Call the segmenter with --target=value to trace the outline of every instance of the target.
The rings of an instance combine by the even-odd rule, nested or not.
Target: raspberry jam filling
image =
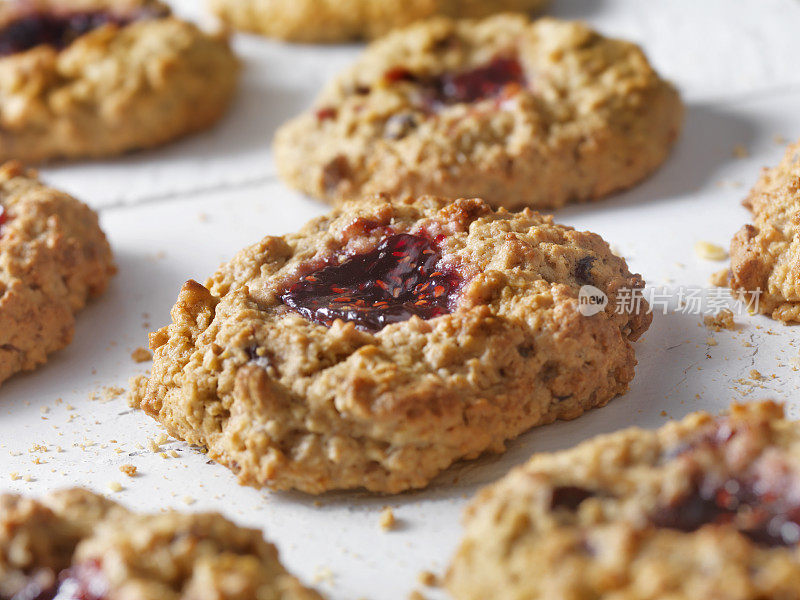
[[[656,526],[692,533],[707,524],[730,525],[757,544],[770,547],[793,546],[800,542],[800,505],[786,500],[782,494],[757,483],[736,478],[732,478],[719,485],[710,485],[702,481],[698,482],[689,493],[670,505],[659,509],[651,518]]]
[[[138,20],[160,16],[153,10],[140,10],[135,13],[123,15],[104,11],[90,11],[66,13],[25,12],[0,29],[0,56],[6,56],[25,51],[40,45],[48,45],[60,50],[65,48],[78,38],[106,24],[123,26]]]
[[[352,322],[361,329],[375,332],[390,324],[405,321],[415,315],[425,320],[450,313],[462,278],[441,264],[442,256],[433,241],[420,235],[406,234],[395,234],[387,237],[372,251],[354,256],[339,264],[327,266],[303,277],[281,296],[281,300],[289,307],[311,321],[329,326],[337,319]]]
[[[3,229],[3,227],[8,220],[8,214],[4,207],[0,204],[0,237],[2,237]]]
[[[497,57],[486,64],[466,71],[445,73],[434,77],[422,78],[415,75],[407,69],[400,67],[392,69],[385,74],[386,81],[390,83],[405,81],[417,84],[421,89],[423,103],[427,108],[436,109],[445,106],[462,103],[473,103],[500,96],[508,86],[516,85],[521,87],[527,85],[522,66],[516,57]]]
[[[722,525],[733,528],[756,544],[768,547],[793,546],[800,542],[800,496],[797,477],[783,450],[770,446],[750,454],[748,448],[759,449],[759,438],[764,432],[764,423],[743,423],[720,416],[697,434],[669,449],[663,456],[666,461],[685,460],[695,472],[689,491],[668,505],[658,508],[650,517],[654,525],[684,532],[693,532],[706,525]],[[712,453],[730,475],[712,475],[699,469],[699,462],[693,457],[699,453]]]

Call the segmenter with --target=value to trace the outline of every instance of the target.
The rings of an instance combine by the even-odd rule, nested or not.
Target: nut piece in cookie
[[[786,153],[778,166],[764,170],[744,203],[752,212],[754,223],[744,225],[734,236],[731,243],[731,266],[729,283],[734,293],[746,296],[751,309],[787,323],[800,323],[800,142],[788,147]]]
[[[222,116],[234,93],[240,68],[225,36],[205,33],[192,24],[173,17],[169,8],[156,0],[8,0],[0,5],[0,160],[18,159],[31,162],[62,158],[103,157],[160,145],[190,133],[208,128]]]
[[[321,596],[305,587],[285,570],[273,545],[265,541],[260,531],[238,527],[218,514],[186,514],[170,511],[152,515],[137,514],[87,490],[73,489],[55,492],[39,500],[11,494],[0,495],[0,598],[12,600],[109,600],[119,598],[142,600],[321,600]]]
[[[357,63],[330,83],[310,110],[284,125],[276,135],[275,152],[279,173],[288,184],[308,194],[332,203],[383,192],[399,197],[429,194],[447,197],[481,197],[494,206],[509,208],[557,208],[571,201],[590,201],[631,186],[653,172],[666,158],[679,133],[684,112],[676,89],[653,70],[640,48],[628,42],[607,38],[581,24],[546,18],[532,22],[521,15],[501,15],[478,21],[430,20],[394,33],[370,45]]]
[[[102,294],[115,270],[109,245],[98,223],[98,217],[90,208],[65,193],[42,184],[34,171],[25,171],[19,163],[11,162],[0,167],[0,383],[18,371],[31,370],[44,363],[47,355],[68,345],[74,333],[75,314],[91,299]]]
[[[211,9],[223,20],[236,28],[296,42],[337,42],[365,38],[374,38],[387,33],[391,30],[437,15],[458,18],[480,18],[507,11],[527,12],[537,10],[546,4],[548,0],[405,0],[401,2],[384,0],[210,0]]]
[[[491,598],[609,598],[694,600],[796,598],[800,565],[797,548],[800,535],[800,423],[785,420],[781,406],[771,402],[734,406],[721,418],[697,412],[652,432],[635,428],[591,439],[568,451],[537,455],[498,482],[481,491],[466,512],[466,534],[447,574],[447,587],[457,600]]]
[[[479,199],[446,200],[426,197],[392,202],[381,197],[346,204],[288,236],[266,238],[238,255],[205,283],[186,282],[172,311],[172,324],[151,335],[154,362],[151,377],[134,382],[133,403],[164,424],[173,436],[208,448],[209,457],[230,467],[245,484],[318,493],[333,489],[359,488],[392,493],[423,486],[454,461],[504,449],[504,442],[537,425],[574,417],[625,392],[634,374],[633,342],[649,327],[651,316],[644,301],[619,309],[622,294],[638,299],[643,283],[599,236],[554,224],[550,218],[527,210],[519,213],[496,211]],[[584,286],[593,286],[609,303],[585,316],[579,295]]]

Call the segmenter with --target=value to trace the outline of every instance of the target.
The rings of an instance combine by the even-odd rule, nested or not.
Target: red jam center
[[[420,78],[404,68],[395,68],[386,73],[385,77],[388,82],[405,81],[413,82],[421,88],[423,101],[430,109],[460,103],[473,103],[500,96],[507,87],[513,85],[522,86],[526,85],[526,80],[521,64],[516,57],[497,57],[488,63],[470,70],[454,73],[445,73],[431,78]]]
[[[722,525],[733,528],[757,544],[769,547],[794,546],[800,542],[800,503],[789,497],[794,480],[789,464],[780,459],[764,461],[759,458],[749,458],[747,470],[725,479],[713,478],[698,472],[688,492],[669,505],[658,508],[651,517],[653,525],[692,533],[705,525]],[[665,452],[664,460],[692,460],[693,453],[710,452],[720,455],[723,459],[732,452],[734,456],[740,451],[735,449],[749,446],[747,437],[755,434],[758,427],[738,424],[723,416],[717,419],[705,430]]]
[[[800,542],[800,506],[786,501],[783,496],[749,482],[733,478],[718,486],[695,485],[691,492],[672,504],[658,510],[651,518],[656,526],[692,533],[706,524],[728,525],[734,527],[742,534],[758,544],[770,547],[793,546]]]
[[[2,233],[3,227],[8,220],[8,214],[5,209],[1,204],[0,207],[0,237],[2,237]]]
[[[6,56],[25,51],[40,45],[48,45],[60,50],[65,48],[78,38],[106,24],[124,26],[134,21],[158,15],[153,10],[141,10],[134,14],[126,15],[113,14],[106,11],[91,11],[61,14],[36,12],[27,13],[13,20],[0,29],[0,56]]]
[[[441,254],[430,239],[419,235],[397,234],[385,238],[375,250],[351,257],[341,264],[329,266],[305,276],[281,296],[281,300],[289,307],[311,321],[329,326],[337,319],[352,322],[359,328],[369,331],[377,331],[390,324],[405,321],[415,315],[425,320],[449,313],[461,278],[452,271],[441,267]]]

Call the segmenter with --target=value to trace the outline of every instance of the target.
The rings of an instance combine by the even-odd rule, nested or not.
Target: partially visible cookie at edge
[[[75,315],[88,301],[104,292],[110,278],[116,272],[108,242],[98,223],[98,217],[89,207],[65,193],[39,182],[35,171],[26,171],[19,163],[11,162],[0,167],[0,383],[17,372],[34,369],[46,361],[47,355],[68,345],[74,333]]]
[[[154,362],[151,376],[133,382],[132,403],[162,423],[173,436],[207,448],[209,457],[231,468],[245,484],[313,493],[352,488],[391,493],[424,486],[455,461],[504,450],[504,442],[537,425],[578,416],[628,390],[636,362],[632,343],[648,328],[652,317],[640,292],[644,284],[599,236],[553,223],[552,218],[527,210],[517,213],[495,211],[479,199],[446,200],[428,197],[395,201],[378,198],[349,203],[283,237],[268,237],[239,253],[204,284],[186,282],[172,311],[172,323],[151,335]],[[595,306],[583,305],[582,294],[599,298]]]
[[[224,21],[236,28],[272,37],[298,42],[318,42],[327,43],[366,38],[376,38],[394,29],[434,16],[446,16],[456,18],[479,18],[506,11],[534,11],[543,7],[548,0],[407,0],[400,2],[389,0],[210,0],[211,9]]]
[[[384,192],[397,196],[481,197],[495,206],[510,208],[557,208],[569,202],[591,201],[634,185],[653,172],[666,159],[682,128],[683,108],[677,90],[657,74],[638,45],[605,37],[580,23],[544,18],[532,21],[523,16],[506,14],[475,21],[457,21],[439,17],[395,32],[369,46],[355,64],[333,80],[318,97],[311,109],[282,126],[275,136],[275,154],[279,175],[290,185],[314,197],[333,203]]]
[[[38,500],[14,494],[0,494],[0,598],[40,600],[105,600],[127,598],[139,600],[322,600],[320,595],[304,586],[281,566],[276,548],[264,540],[260,531],[238,527],[218,514],[187,514],[171,511],[150,515],[134,513],[114,502],[83,489],[56,491]]]
[[[751,309],[786,323],[800,323],[800,142],[789,146],[781,162],[774,168],[764,169],[744,204],[752,213],[753,223],[744,225],[734,236],[731,243],[731,266],[728,283],[734,292],[745,296]]]
[[[768,402],[732,406],[729,413],[717,418],[701,411],[652,431],[635,428],[597,437],[562,452],[538,454],[496,483],[479,492],[466,512],[464,537],[450,567],[445,582],[455,600],[483,600],[487,598],[554,599],[691,600],[797,598],[800,585],[800,422],[785,420],[781,406]]]
[[[18,159],[28,162],[108,156],[158,146],[185,135],[208,128],[223,115],[234,94],[240,66],[225,35],[204,32],[195,25],[173,16],[166,4],[153,0],[10,0],[0,5],[0,160]]]

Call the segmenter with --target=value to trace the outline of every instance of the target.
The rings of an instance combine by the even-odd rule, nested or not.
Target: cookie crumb
[[[721,329],[731,330],[735,329],[735,322],[733,318],[733,312],[728,309],[722,309],[714,315],[706,315],[704,318],[704,323],[706,327],[716,332],[723,330]]]
[[[192,497],[187,495],[183,497],[183,502],[187,505],[192,505],[197,501]]]
[[[438,578],[433,572],[426,570],[419,572],[417,579],[420,584],[429,587],[439,587],[439,582]]]
[[[413,590],[408,596],[408,600],[426,600],[425,596],[417,590]]]
[[[712,346],[716,346],[719,344],[718,343],[715,338],[711,337],[708,337],[706,341],[707,345]]]
[[[323,583],[332,584],[334,576],[332,570],[328,567],[319,567],[316,571],[313,577],[313,582],[316,584]]]
[[[729,269],[723,269],[712,274],[709,278],[709,283],[716,287],[727,287],[729,279]]]
[[[134,477],[137,473],[137,467],[131,464],[124,464],[118,469],[129,477]]]
[[[754,380],[760,380],[764,379],[764,377],[758,370],[754,369],[753,368],[750,372],[750,378]]]
[[[147,349],[143,347],[138,347],[131,353],[131,357],[136,363],[140,363],[147,362],[152,360],[152,356],[151,352]]]
[[[749,157],[749,153],[747,149],[743,144],[739,143],[734,146],[732,152],[733,156],[737,158],[745,158]]]
[[[381,513],[379,520],[379,524],[382,530],[387,531],[393,530],[396,524],[396,520],[393,511],[391,507],[385,507]]]
[[[123,487],[120,483],[115,481],[112,481],[107,484],[107,488],[112,492],[116,493],[122,491]]]
[[[721,261],[727,259],[728,255],[727,251],[722,247],[707,241],[699,241],[694,245],[694,250],[697,256],[706,260]]]
[[[19,473],[17,472],[11,472],[10,475],[11,480],[14,481],[21,479],[21,477]]]

